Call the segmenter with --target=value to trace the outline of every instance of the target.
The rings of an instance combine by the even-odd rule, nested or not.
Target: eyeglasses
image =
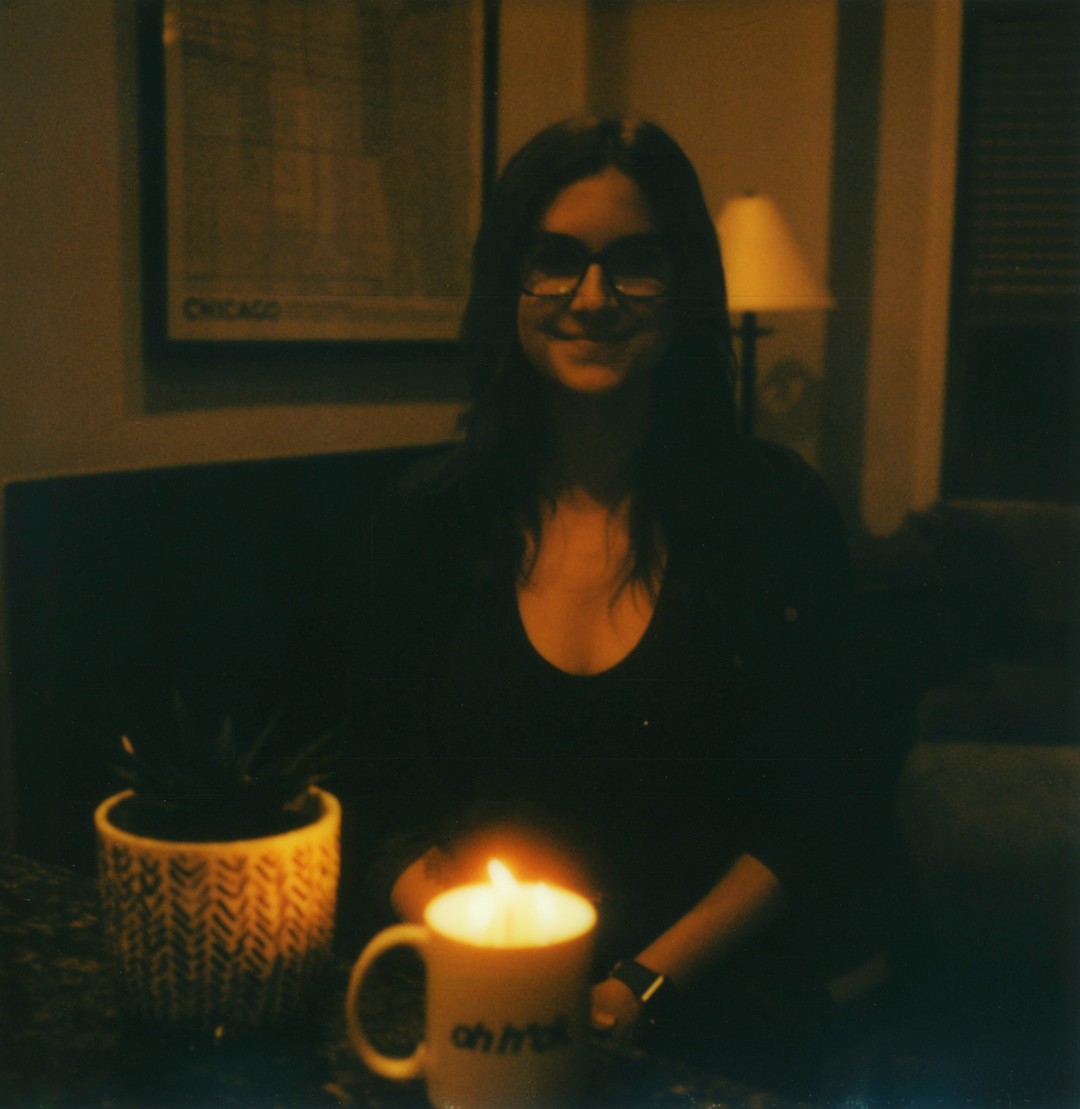
[[[538,237],[527,249],[522,261],[520,280],[523,291],[530,296],[563,299],[574,296],[590,266],[595,263],[599,265],[608,287],[620,296],[632,299],[647,299],[665,296],[672,280],[672,265],[658,236],[640,235],[620,239],[603,251],[591,254],[579,240],[568,236],[549,234]]]

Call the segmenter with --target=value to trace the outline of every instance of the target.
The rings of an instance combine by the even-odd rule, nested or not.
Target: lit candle
[[[438,1107],[577,1106],[584,1088],[589,1037],[589,990],[596,911],[590,902],[573,892],[546,884],[518,882],[506,866],[494,859],[488,866],[489,880],[445,890],[427,904],[423,924],[398,924],[377,934],[367,945],[353,969],[346,998],[346,1016],[350,1038],[369,1068],[384,1077],[402,1080],[425,1076],[430,1104]],[[357,1001],[368,971],[383,952],[399,946],[414,946],[426,966],[424,1040],[408,1058],[383,1056],[368,1040],[357,1013]]]
[[[544,946],[572,938],[589,930],[595,922],[595,913],[590,904],[576,894],[549,886],[542,882],[530,883],[518,882],[508,868],[498,860],[490,860],[488,867],[490,882],[460,887],[441,896],[428,908],[433,914],[432,925],[465,942],[482,946],[513,948]]]

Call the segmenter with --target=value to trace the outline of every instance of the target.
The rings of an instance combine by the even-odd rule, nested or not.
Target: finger
[[[595,1029],[602,1031],[607,1031],[613,1029],[616,1023],[616,1017],[609,1012],[598,1010],[593,1010],[591,1016],[592,1024]]]

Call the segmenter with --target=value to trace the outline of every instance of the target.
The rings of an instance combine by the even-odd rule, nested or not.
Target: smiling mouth
[[[573,334],[555,333],[553,337],[564,342],[573,342],[591,345],[609,345],[623,342],[631,337],[631,333],[598,334]]]

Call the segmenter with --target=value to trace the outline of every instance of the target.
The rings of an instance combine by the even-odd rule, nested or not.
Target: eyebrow
[[[611,243],[601,251],[595,253],[605,254],[615,247],[630,243],[642,243],[655,244],[661,246],[665,245],[663,238],[658,232],[640,232],[620,237]],[[532,242],[536,243],[548,241],[563,242],[575,245],[588,255],[593,253],[583,241],[572,235],[540,229],[533,237]]]

